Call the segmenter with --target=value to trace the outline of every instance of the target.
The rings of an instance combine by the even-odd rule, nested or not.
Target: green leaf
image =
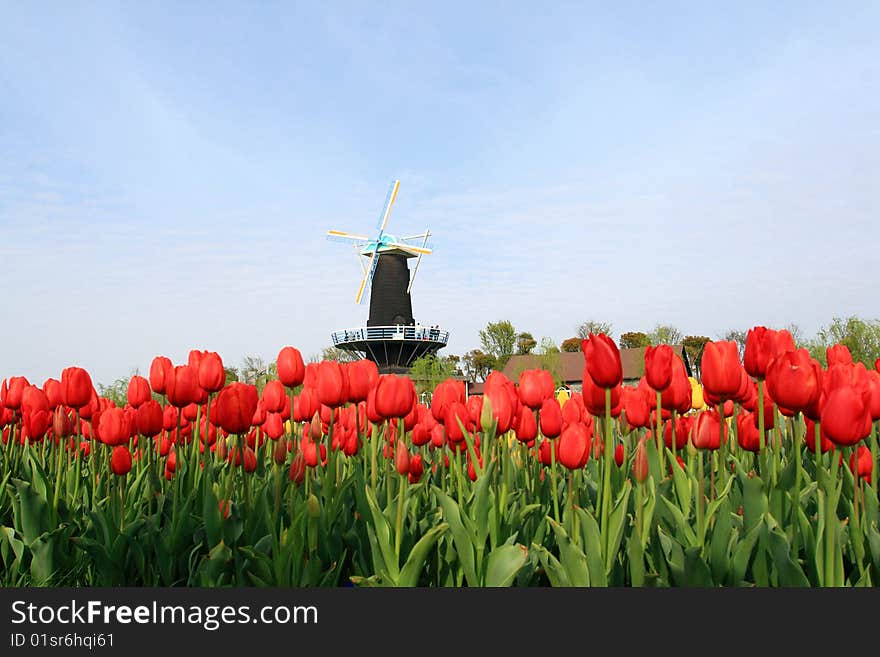
[[[365,490],[368,503],[373,521],[372,527],[374,531],[380,552],[387,572],[389,576],[392,580],[397,581],[399,574],[399,565],[393,542],[391,528],[387,519],[380,509],[371,488],[367,487]]]
[[[690,547],[685,550],[685,586],[692,587],[711,587],[713,584],[712,575],[708,566],[701,556],[701,548],[697,546],[695,547]]]
[[[49,525],[49,511],[46,499],[38,494],[30,483],[15,478],[13,482],[16,488],[20,505],[20,517],[17,524],[25,545],[29,546],[43,533],[52,529]]]
[[[607,551],[605,555],[605,566],[606,574],[610,574],[613,566],[617,558],[623,535],[625,523],[627,519],[628,501],[632,488],[631,482],[626,479],[622,490],[617,499],[613,507],[609,516],[607,543]]]
[[[464,526],[458,504],[435,486],[433,488],[443,511],[444,520],[448,523],[457,555],[462,567],[468,586],[475,587],[480,586],[475,564],[474,547],[471,539],[471,535]]]
[[[532,544],[531,550],[536,553],[543,567],[552,587],[572,587],[566,571],[557,558],[546,549],[543,545],[537,544]]]
[[[733,561],[732,584],[738,586],[744,579],[755,544],[760,536],[763,525],[758,524],[748,531],[744,538],[737,544],[734,550]]]
[[[754,477],[743,477],[743,507],[744,527],[747,533],[762,521],[768,507],[767,497],[764,491],[764,483],[760,477],[756,476]]]
[[[584,551],[589,572],[589,580],[592,586],[599,587],[607,587],[607,581],[604,558],[602,551],[601,536],[598,523],[588,510],[577,507],[576,512],[579,518],[582,536],[584,541]]]
[[[529,552],[525,546],[517,544],[515,545],[502,545],[491,551],[489,555],[486,573],[485,586],[490,587],[509,587],[513,582],[516,575],[528,560]]]
[[[770,546],[770,550],[775,563],[780,585],[786,587],[809,587],[810,584],[801,567],[792,560],[790,555],[791,547],[787,538],[780,529],[777,522],[768,513],[765,518]]]
[[[723,585],[729,571],[730,563],[730,545],[733,529],[729,500],[725,499],[721,503],[714,528],[710,540],[709,559],[714,583]]]
[[[414,587],[418,585],[418,580],[433,546],[442,534],[446,532],[449,528],[448,523],[441,523],[434,527],[421,537],[411,551],[401,571],[396,585],[403,587]]]
[[[578,547],[572,544],[568,535],[563,526],[548,517],[547,519],[554,532],[560,552],[560,560],[564,568],[571,586],[580,587],[590,586],[590,580],[586,556]]]
[[[640,541],[639,542],[634,535],[629,538],[627,548],[627,553],[630,571],[631,583],[632,587],[640,587],[644,585],[645,579],[644,553]]]
[[[880,572],[880,533],[873,525],[868,532],[869,545],[873,563],[878,572]]]
[[[665,497],[660,497],[661,501],[669,514],[674,520],[675,526],[677,530],[677,536],[682,544],[693,546],[697,545],[697,537],[689,523],[688,524],[677,505],[670,501]]]
[[[223,532],[219,501],[214,491],[213,486],[207,484],[204,486],[203,513],[203,520],[209,547],[213,547],[219,543],[223,537]]]
[[[679,505],[684,518],[688,518],[690,513],[692,498],[692,489],[690,477],[678,463],[678,462],[672,455],[671,451],[667,450],[670,464],[671,463],[673,475],[673,480]]]

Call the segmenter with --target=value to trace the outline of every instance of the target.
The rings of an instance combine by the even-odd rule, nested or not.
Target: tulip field
[[[450,378],[436,386],[427,405],[418,403],[413,380],[381,374],[372,361],[308,363],[289,345],[277,354],[277,378],[257,386],[227,380],[217,353],[194,350],[185,365],[156,356],[148,377],[132,376],[125,408],[97,395],[88,372],[73,366],[39,386],[20,376],[7,376],[0,387],[0,586],[421,586],[596,586],[717,587],[872,586],[880,583],[880,512],[876,487],[880,409],[880,364],[854,363],[844,344],[828,349],[826,367],[795,346],[789,332],[756,327],[749,331],[742,360],[734,342],[709,342],[702,353],[700,385],[688,377],[681,360],[668,345],[646,348],[645,373],[638,386],[623,386],[619,350],[605,334],[583,340],[583,391],[558,394],[549,371],[527,369],[516,382],[495,371],[485,380],[484,395],[466,397],[464,383]]]

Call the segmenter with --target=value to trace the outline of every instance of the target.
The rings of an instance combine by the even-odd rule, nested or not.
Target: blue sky
[[[451,330],[449,354],[478,347],[478,330],[491,320],[510,319],[517,328],[561,342],[585,319],[611,321],[616,334],[668,322],[688,333],[716,337],[726,329],[796,322],[808,336],[835,316],[878,317],[880,146],[880,5],[873,3],[524,3],[0,3],[0,265],[3,271],[0,322],[0,377],[21,373],[39,383],[72,363],[88,368],[98,383],[145,370],[157,353],[182,362],[191,348],[213,349],[234,366],[248,353],[272,360],[282,345],[294,344],[308,357],[330,343],[330,331],[365,323],[368,305],[353,305],[361,268],[346,246],[323,239],[327,228],[372,232],[391,179],[402,180],[389,230],[414,234],[430,226],[435,253],[423,260],[413,291],[415,319]]]

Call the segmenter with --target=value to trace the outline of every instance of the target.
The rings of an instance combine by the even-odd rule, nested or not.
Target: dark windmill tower
[[[436,326],[430,327],[417,324],[413,317],[411,294],[412,285],[422,256],[433,252],[426,244],[431,232],[399,238],[385,232],[393,205],[399,189],[399,181],[393,181],[378,222],[378,235],[374,238],[332,230],[328,231],[328,238],[353,243],[364,273],[355,301],[358,305],[364,301],[366,287],[370,288],[370,310],[366,326],[333,332],[332,339],[335,346],[376,362],[381,373],[402,373],[407,371],[416,358],[435,353],[447,344],[449,334]],[[412,271],[407,261],[412,258],[417,258]],[[364,258],[369,258],[368,264],[364,265]]]

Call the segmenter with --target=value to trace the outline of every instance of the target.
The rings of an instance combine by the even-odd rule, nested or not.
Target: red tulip
[[[851,455],[850,460],[850,469],[857,477],[866,479],[870,485],[874,463],[871,452],[872,451],[863,445],[857,448],[857,453]]]
[[[343,405],[348,399],[348,389],[347,378],[340,363],[336,361],[322,361],[318,363],[317,374],[317,379],[315,388],[319,402],[329,407],[337,407]]]
[[[529,407],[523,405],[515,422],[514,427],[517,439],[522,442],[527,443],[535,439],[537,435],[537,425],[534,413]]]
[[[52,416],[48,409],[38,408],[23,414],[23,426],[26,437],[32,441],[37,441],[43,438],[52,423]]]
[[[718,413],[713,410],[700,412],[696,417],[691,433],[691,441],[694,446],[699,449],[707,449],[714,450],[719,448],[721,443],[720,432],[721,428]],[[727,427],[725,421],[724,428],[725,441],[727,438]]]
[[[229,461],[234,463],[235,467],[242,467],[242,451],[244,455],[243,462],[244,471],[247,473],[251,473],[255,471],[257,466],[256,456],[254,452],[250,447],[244,447],[243,451],[238,445],[229,452]]]
[[[114,407],[103,411],[96,415],[93,422],[95,431],[99,440],[104,443],[111,446],[126,445],[129,440],[131,427],[130,424],[130,418],[122,408]]]
[[[241,434],[250,429],[252,420],[257,409],[258,399],[257,391],[255,386],[238,382],[234,382],[220,391],[216,401],[213,405],[214,409],[211,419],[216,420],[216,424],[231,434]]]
[[[298,451],[292,460],[289,471],[289,480],[298,485],[304,481],[305,475],[306,463],[302,451]]]
[[[462,431],[462,425],[467,432],[473,431],[473,424],[470,418],[465,405],[459,401],[455,401],[447,407],[444,422],[446,435],[450,442],[457,443],[464,440],[464,435]]]
[[[424,469],[423,460],[421,454],[415,454],[410,459],[408,477],[410,484],[418,483],[423,475]]]
[[[644,359],[645,363],[645,377],[650,387],[657,391],[663,391],[671,384],[673,375],[673,360],[675,357],[675,353],[669,345],[661,344],[656,347],[648,346],[645,351]]]
[[[581,345],[585,361],[585,370],[597,387],[604,388],[613,388],[622,382],[622,365],[619,350],[615,343],[606,334],[595,335],[591,333],[588,339],[582,341]]]
[[[276,362],[276,368],[279,379],[287,388],[294,388],[303,383],[305,375],[305,368],[301,354],[298,349],[290,346],[286,346],[281,349],[278,355]]]
[[[44,383],[42,389],[48,400],[50,409],[54,410],[59,406],[64,405],[64,401],[63,388],[60,381],[49,377]]]
[[[504,434],[512,428],[515,417],[516,407],[509,388],[499,385],[487,390],[484,387],[484,406],[487,404],[497,425],[496,432],[499,435]]]
[[[675,448],[679,450],[686,446],[688,437],[686,426],[682,425],[682,418],[677,418],[674,425],[675,433]],[[663,431],[664,443],[667,448],[672,449],[673,439],[673,421],[670,419],[664,423]]]
[[[760,450],[760,435],[756,425],[757,417],[752,413],[740,413],[737,417],[736,421],[737,425],[737,439],[738,443],[742,449],[756,453]]]
[[[806,418],[806,432],[804,437],[804,441],[811,453],[814,453],[816,448],[816,438],[815,431],[817,424],[811,420]],[[823,428],[820,423],[820,433],[819,440],[821,453],[826,453],[834,448],[834,444],[827,436]]]
[[[276,413],[280,412],[284,406],[284,401],[287,396],[284,386],[279,380],[271,380],[264,387],[262,393],[262,403],[263,407],[267,412]]]
[[[817,402],[822,392],[822,372],[820,364],[816,360],[811,358],[806,349],[799,349],[795,351],[789,351],[777,357],[770,365],[767,372],[767,381],[768,391],[773,400],[780,406],[795,411],[804,411],[809,407]]]
[[[139,434],[149,437],[154,437],[162,431],[164,424],[163,410],[160,404],[156,401],[151,399],[144,403],[137,409],[135,423]]]
[[[127,391],[127,397],[128,403],[137,408],[151,398],[151,392],[149,382],[143,377],[136,375],[129,380]]]
[[[395,460],[395,467],[399,475],[406,475],[409,471],[410,460],[409,453],[403,441],[399,439],[396,443]]]
[[[451,379],[447,379],[436,386],[431,398],[431,412],[434,418],[439,422],[444,421],[448,407],[455,402],[466,403],[464,382]]]
[[[621,399],[626,421],[630,427],[639,428],[643,428],[649,425],[651,409],[645,399],[644,395],[635,388],[626,386],[622,388]]]
[[[592,415],[602,417],[605,413],[605,388],[596,385],[585,366],[583,374],[582,395],[584,406]],[[615,417],[619,415],[620,410],[622,385],[615,385],[611,390],[611,415]]]
[[[868,388],[871,394],[870,409],[871,418],[875,421],[880,420],[880,373],[875,370],[867,372]]]
[[[870,391],[860,390],[853,386],[843,385],[836,388],[829,393],[821,409],[821,426],[828,438],[838,445],[847,446],[852,446],[869,435],[871,428],[870,401]]]
[[[582,468],[586,463],[589,457],[592,437],[591,433],[583,424],[572,424],[564,429],[556,445],[557,450],[556,455],[557,461],[570,470]]]
[[[744,358],[744,366],[747,373],[757,379],[765,379],[769,365],[779,355],[795,348],[791,334],[785,330],[777,331],[761,326],[756,326],[748,331],[746,342]]]
[[[53,413],[53,432],[57,438],[64,438],[70,436],[73,428],[70,417],[63,407],[58,406]]]
[[[636,481],[640,483],[646,481],[649,475],[649,465],[647,455],[646,438],[640,439],[635,451],[632,468],[633,475]]]
[[[416,402],[416,396],[414,384],[409,377],[390,374],[381,376],[376,387],[375,405],[377,413],[384,418],[403,417],[411,412]]]
[[[262,425],[263,430],[270,439],[277,441],[284,433],[284,428],[280,413],[267,413],[266,421]]]
[[[735,398],[742,385],[741,365],[739,359],[738,345],[733,341],[718,341],[705,344],[701,362],[702,384],[706,392],[719,398],[728,399]]]
[[[618,467],[622,467],[625,460],[625,450],[624,445],[620,443],[616,445],[614,453],[614,458],[615,462]]]
[[[156,356],[151,363],[149,378],[150,385],[153,391],[159,394],[165,394],[166,390],[166,382],[170,375],[173,369],[172,361],[164,356]]]
[[[84,369],[77,367],[70,367],[63,370],[61,379],[64,401],[66,405],[72,408],[80,408],[87,405],[91,398],[93,387],[91,379],[88,373]]]
[[[554,385],[552,376],[548,371],[540,369],[524,370],[520,375],[518,393],[520,401],[525,405],[534,410],[540,408],[544,400],[553,397]]]
[[[131,470],[132,464],[132,459],[131,454],[128,448],[120,445],[113,448],[110,460],[110,467],[112,472],[118,476],[124,476]]]
[[[379,375],[376,363],[367,359],[362,359],[348,364],[349,401],[356,402],[365,401],[371,388],[372,388],[379,382]]]
[[[198,368],[198,383],[201,388],[209,393],[217,392],[222,389],[226,381],[226,374],[220,355],[214,352],[205,352],[200,361]]]
[[[853,359],[848,347],[841,343],[839,343],[826,348],[827,367],[830,369],[836,365],[853,365]]]
[[[540,409],[540,427],[542,435],[551,439],[558,437],[562,431],[563,420],[562,409],[559,403],[556,399],[552,397],[544,401]]]
[[[24,377],[11,377],[8,381],[4,379],[1,387],[0,385],[0,402],[5,407],[14,411],[19,410],[21,405],[22,395],[25,388],[30,385],[29,381]]]
[[[193,366],[187,365],[175,366],[167,373],[167,377],[164,382],[166,394],[171,405],[182,408],[199,400],[198,372]]]

